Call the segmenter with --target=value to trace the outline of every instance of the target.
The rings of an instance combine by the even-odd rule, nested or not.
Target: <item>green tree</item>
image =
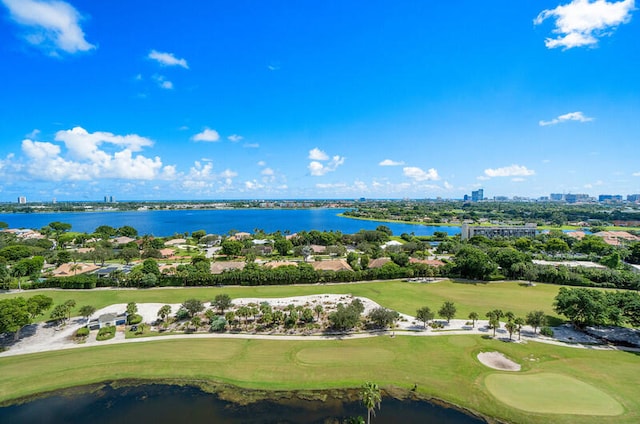
[[[197,244],[202,238],[206,236],[206,234],[207,234],[205,230],[196,230],[198,231],[193,231],[191,235],[194,240],[195,240]]]
[[[559,238],[551,238],[545,243],[544,250],[550,253],[565,253],[570,250],[568,244],[563,240]]]
[[[131,226],[126,225],[117,229],[117,234],[121,236],[133,238],[137,237],[138,233],[138,232],[135,228]]]
[[[472,320],[473,324],[472,325],[473,328],[475,328],[475,323],[479,318],[479,314],[476,312],[471,312],[468,317],[468,319]]]
[[[221,243],[221,250],[224,255],[231,257],[237,256],[241,253],[243,246],[242,242],[234,240],[227,239]]]
[[[523,318],[519,317],[517,317],[516,319],[515,317],[514,323],[516,324],[518,335],[518,340],[522,339],[521,338],[521,330],[525,323],[525,321]]]
[[[282,256],[286,256],[293,248],[293,243],[289,240],[283,237],[279,237],[281,238],[276,239],[274,243],[274,247],[277,252]]]
[[[368,316],[369,319],[376,327],[384,329],[388,327],[393,325],[400,317],[398,312],[386,309],[386,308],[379,307],[372,310],[371,311]]]
[[[517,329],[517,323],[516,325],[514,321],[509,320],[505,325],[505,329],[508,331],[510,340],[512,339],[512,335]]]
[[[197,299],[189,299],[185,301],[184,301],[182,305],[182,307],[186,309],[189,313],[189,317],[194,317],[197,313],[202,312],[205,308],[204,303]]]
[[[126,247],[121,250],[119,254],[119,258],[127,264],[127,265],[131,263],[132,260],[137,259],[140,257],[139,249],[130,247]]]
[[[621,260],[620,255],[617,251],[614,251],[614,252],[601,258],[600,263],[611,269],[616,269],[620,268],[621,264]]]
[[[461,277],[466,278],[484,280],[488,279],[491,274],[497,270],[497,266],[484,251],[477,247],[468,245],[463,247],[455,254],[455,270],[459,273]]]
[[[64,322],[67,318],[68,308],[63,304],[57,304],[53,309],[50,315],[51,319],[59,324]]]
[[[161,273],[158,264],[156,260],[152,258],[148,258],[143,261],[142,268],[142,272],[146,274],[150,273],[156,275],[156,277],[160,277]]]
[[[134,302],[129,302],[126,307],[126,312],[128,315],[132,315],[137,314],[138,310],[137,304]]]
[[[233,304],[231,297],[227,294],[218,294],[218,296],[217,294],[212,302],[211,301],[212,306],[219,310],[221,314],[224,314],[224,311],[232,306]]]
[[[546,316],[544,312],[545,311],[538,310],[527,313],[525,320],[526,324],[534,328],[534,334],[536,334],[538,328],[545,326],[546,322]]]
[[[425,329],[426,329],[428,322],[433,319],[435,315],[428,306],[424,306],[416,311],[416,318],[421,321],[423,322],[424,328]]]
[[[361,389],[361,395],[363,404],[367,410],[367,424],[371,424],[370,423],[372,412],[375,417],[375,408],[381,409],[380,408],[382,397],[381,392],[377,384],[372,382],[366,382]]]
[[[488,327],[493,330],[493,337],[495,337],[497,328],[500,328],[500,318],[502,314],[503,313],[499,310],[492,310],[494,311],[487,312],[486,317],[487,316],[489,322],[488,323]]]
[[[26,300],[26,306],[29,313],[31,321],[32,320],[39,315],[40,315],[51,307],[53,303],[53,299],[49,297],[44,295],[39,294],[31,297]]]
[[[321,314],[324,312],[324,309],[322,305],[321,304],[318,304],[314,307],[314,311],[316,314],[318,322],[320,319]]]
[[[81,307],[80,306],[79,312],[81,316],[85,318],[87,322],[89,321],[89,317],[94,313],[95,313],[96,309],[94,306],[89,305],[85,305]]]
[[[114,228],[110,226],[106,225],[101,225],[95,229],[94,234],[95,234],[100,238],[105,240],[116,235],[118,231]]]
[[[58,242],[61,235],[68,231],[72,228],[71,224],[56,221],[48,224],[48,227],[50,231],[54,233],[54,239]],[[58,244],[58,248],[60,248],[59,243]]]
[[[72,318],[71,317],[72,309],[75,308],[76,304],[76,301],[72,299],[69,299],[64,302],[64,305],[67,311],[68,319]]]
[[[438,312],[438,315],[443,318],[447,319],[447,322],[450,322],[451,319],[454,318],[457,310],[453,302],[447,301],[446,300]]]
[[[31,322],[30,314],[25,299],[21,297],[5,299],[0,300],[0,334],[14,332],[14,340],[18,340],[20,331],[23,327]]]
[[[170,305],[163,305],[158,311],[157,316],[160,317],[165,323],[171,312],[172,309]]]
[[[604,293],[600,291],[581,288],[571,288],[561,287],[555,299],[554,308],[556,312],[564,315],[577,327],[583,328],[589,325],[601,325],[605,323],[607,318],[608,308]]]

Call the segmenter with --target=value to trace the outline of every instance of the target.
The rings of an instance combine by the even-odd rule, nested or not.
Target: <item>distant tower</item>
[[[484,198],[484,194],[483,189],[479,189],[475,191],[472,191],[471,200],[474,202],[482,201]]]
[[[27,203],[27,199],[26,196],[22,196],[18,197],[18,203],[21,204],[25,204]]]

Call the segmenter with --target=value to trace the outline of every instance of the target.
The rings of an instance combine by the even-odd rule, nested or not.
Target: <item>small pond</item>
[[[366,418],[366,411],[360,402],[330,398],[325,401],[293,399],[259,401],[245,406],[222,400],[195,387],[149,384],[139,386],[114,388],[108,385],[92,391],[75,390],[74,394],[64,393],[37,399],[21,404],[0,408],[0,423],[65,423],[69,424],[80,423],[152,423],[156,424],[195,423],[316,423],[320,424],[341,423],[349,417],[361,415]],[[391,423],[415,424],[477,424],[486,422],[452,408],[448,408],[424,401],[397,400],[389,397],[383,397],[381,408],[371,422],[377,424]]]

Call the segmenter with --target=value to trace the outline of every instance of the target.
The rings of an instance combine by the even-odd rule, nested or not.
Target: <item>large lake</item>
[[[196,388],[160,385],[146,385],[137,387],[112,389],[109,385],[92,393],[67,396],[58,395],[32,401],[24,404],[0,408],[0,423],[72,424],[145,423],[163,424],[188,423],[214,423],[219,424],[254,423],[306,423],[311,424],[342,423],[346,418],[360,415],[366,418],[366,411],[360,402],[344,402],[330,398],[326,402],[291,399],[283,401],[260,401],[246,406],[242,406],[221,400]],[[465,414],[457,410],[422,401],[401,401],[383,396],[381,408],[371,422],[377,424],[401,423],[406,424],[479,424],[486,421]]]
[[[116,228],[127,225],[136,228],[141,235],[169,236],[177,233],[192,232],[202,229],[213,234],[226,234],[231,230],[243,231],[252,233],[256,229],[261,229],[267,232],[288,231],[292,233],[304,230],[337,230],[347,234],[355,233],[362,229],[371,230],[382,224],[388,226],[395,235],[412,232],[416,235],[431,235],[436,231],[443,231],[452,236],[460,232],[460,227],[438,226],[428,226],[360,220],[337,216],[345,209],[231,209],[227,210],[163,210],[111,212],[39,213],[0,213],[0,220],[9,224],[9,228],[28,228],[39,229],[55,221],[72,224],[72,231],[92,233],[99,225],[108,225]]]

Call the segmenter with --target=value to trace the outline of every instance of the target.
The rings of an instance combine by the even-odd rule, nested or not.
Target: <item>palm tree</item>
[[[379,388],[377,384],[372,382],[367,382],[362,386],[361,393],[362,397],[362,401],[364,405],[367,409],[367,424],[370,424],[371,413],[373,413],[375,417],[375,409],[376,405],[380,410],[381,397],[381,393]]]
[[[77,271],[80,270],[82,270],[82,265],[75,263],[69,267],[69,270],[74,272],[74,275],[77,275]]]
[[[472,320],[473,324],[474,329],[475,327],[475,321],[479,319],[479,317],[478,313],[475,312],[471,312],[468,317],[468,318]]]

